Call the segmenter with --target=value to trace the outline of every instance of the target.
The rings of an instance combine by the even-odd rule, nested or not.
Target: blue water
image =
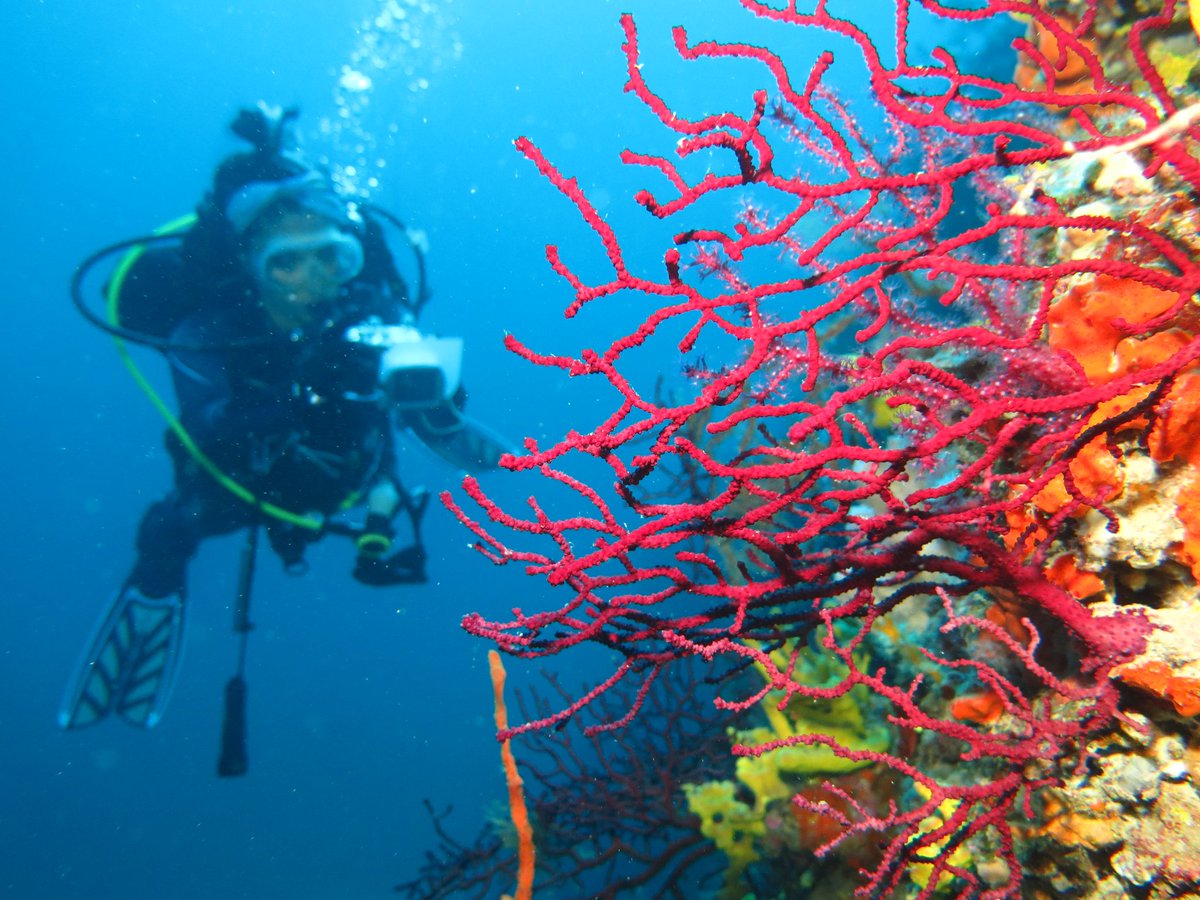
[[[388,6],[378,0],[270,0],[238,6],[199,0],[99,4],[82,0],[10,0],[0,14],[3,32],[5,235],[5,366],[3,465],[7,516],[0,556],[4,584],[0,612],[0,798],[0,896],[18,898],[387,897],[394,883],[412,877],[433,834],[421,798],[457,808],[450,826],[467,838],[504,797],[483,644],[459,630],[461,615],[565,602],[533,579],[495,568],[468,548],[469,535],[437,504],[427,518],[431,582],[418,588],[370,590],[349,579],[351,549],[332,540],[310,552],[311,573],[291,579],[265,551],[256,578],[250,657],[250,773],[232,781],[214,776],[223,686],[237,663],[230,611],[239,539],[209,541],[192,567],[190,632],[182,676],[164,722],[147,733],[111,721],[84,732],[60,733],[53,722],[60,693],[97,613],[133,562],[132,535],[142,512],[170,483],[160,421],[120,365],[110,343],[70,309],[66,283],[76,262],[100,246],[150,229],[194,207],[220,158],[240,147],[225,129],[238,108],[262,99],[299,106],[310,151],[339,153],[318,123],[338,113],[338,74],[373,31],[359,27]],[[755,40],[765,30],[730,0],[437,0],[428,12],[399,3],[427,29],[420,47],[401,48],[392,69],[373,72],[369,109],[353,124],[378,142],[368,156],[387,160],[371,196],[428,236],[433,299],[422,325],[466,338],[471,411],[509,435],[549,439],[598,419],[597,392],[525,365],[502,348],[506,330],[543,349],[575,352],[629,313],[624,303],[573,326],[561,317],[571,293],[544,262],[543,244],[557,241],[585,273],[606,271],[593,234],[510,144],[517,135],[530,135],[569,174],[577,175],[626,240],[632,260],[655,266],[668,243],[629,196],[652,176],[620,166],[621,148],[669,152],[671,139],[635,99],[625,93],[619,12],[638,15],[655,88],[690,114],[738,108],[761,79],[747,63],[706,84],[674,57],[667,28],[684,22],[699,36]],[[455,472],[416,452],[405,477],[437,490],[457,485]],[[486,486],[504,501],[518,505],[531,486],[497,475]],[[593,677],[586,654],[559,664],[566,685]],[[528,683],[541,664],[513,663],[511,681]],[[142,362],[161,379],[159,363],[147,354]]]

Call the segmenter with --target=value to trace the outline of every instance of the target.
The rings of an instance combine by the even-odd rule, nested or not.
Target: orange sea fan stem
[[[511,747],[511,739],[505,739],[500,746],[509,797],[511,817],[518,836],[518,874],[515,900],[531,900],[535,864],[535,848],[523,791],[523,782],[519,775]],[[503,694],[506,675],[499,653],[491,649],[488,653],[489,668],[494,691],[495,721],[498,732],[505,732],[508,727],[506,707]]]

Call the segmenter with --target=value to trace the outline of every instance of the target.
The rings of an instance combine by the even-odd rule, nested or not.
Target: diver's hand
[[[426,554],[423,547],[419,545],[412,545],[387,558],[372,557],[364,555],[358,557],[352,574],[353,578],[361,583],[374,587],[424,583],[428,580],[425,571]]]
[[[313,346],[298,358],[295,379],[306,395],[341,399],[374,397],[383,399],[377,383],[380,353],[378,349],[338,339],[328,338],[313,342]]]

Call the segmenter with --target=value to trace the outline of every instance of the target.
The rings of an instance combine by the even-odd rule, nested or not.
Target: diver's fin
[[[69,685],[58,715],[58,723],[63,729],[81,728],[95,723],[114,712],[130,724],[150,728],[160,720],[173,688],[182,650],[185,613],[184,596],[176,594],[160,599],[148,599],[128,583],[116,596],[101,619]]]

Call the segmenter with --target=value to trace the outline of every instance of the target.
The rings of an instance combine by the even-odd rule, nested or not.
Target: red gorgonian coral
[[[799,78],[771,48],[695,42],[677,28],[674,45],[683,59],[757,61],[768,84],[743,110],[691,120],[670,108],[643,80],[634,21],[625,16],[628,87],[675,137],[678,160],[626,151],[625,163],[646,167],[660,187],[636,196],[647,212],[681,225],[659,275],[634,272],[620,240],[580,189],[525,138],[516,146],[577,209],[602,242],[614,274],[604,283],[585,284],[552,246],[548,260],[576,293],[567,315],[623,294],[649,312],[606,348],[567,354],[539,351],[510,336],[507,347],[532,363],[610,383],[616,404],[603,423],[544,447],[532,439],[507,468],[539,472],[557,484],[552,503],[532,499],[525,517],[497,507],[470,478],[464,491],[483,511],[478,521],[448,495],[446,501],[497,564],[520,563],[567,594],[564,606],[496,622],[470,615],[463,626],[516,656],[552,656],[584,641],[610,647],[620,658],[610,678],[564,709],[508,733],[559,724],[620,680],[640,679],[639,699],[663,667],[682,657],[732,655],[757,663],[769,678],[761,693],[718,702],[748,709],[773,689],[785,697],[840,697],[861,683],[886,707],[897,736],[892,753],[856,750],[818,732],[733,751],[756,756],[781,745],[824,744],[843,756],[889,767],[908,788],[907,801],[880,818],[844,797],[851,812],[796,799],[842,822],[844,835],[878,830],[886,850],[861,887],[869,897],[897,890],[924,864],[923,897],[947,882],[974,896],[1012,896],[1020,878],[1012,821],[1050,771],[1036,763],[1072,757],[1118,714],[1110,670],[1142,651],[1149,625],[1133,611],[1094,611],[1059,540],[1083,510],[1105,513],[1110,487],[1082,478],[1076,464],[1085,448],[1144,442],[1175,382],[1197,366],[1200,338],[1192,328],[1161,357],[1099,382],[1044,337],[1056,298],[1096,281],[1154,290],[1156,315],[1110,322],[1123,335],[1167,328],[1193,314],[1200,276],[1194,248],[1160,222],[1069,207],[1044,186],[1050,177],[1075,177],[1094,192],[1095,170],[1119,158],[1193,203],[1200,188],[1195,107],[1183,106],[1152,61],[1155,44],[1176,29],[1173,0],[1125,21],[1102,0],[982,0],[967,9],[926,0],[895,0],[894,45],[882,52],[863,27],[816,4],[740,2],[781,29],[780,45],[804,29],[830,45]],[[942,47],[918,64],[908,42],[916,19],[981,28],[1026,16],[1030,35],[1013,43],[1022,68],[1011,81],[971,73]],[[806,642],[838,660],[848,674],[833,685],[805,684],[796,659]],[[643,383],[630,357],[649,354],[682,374],[662,388]],[[837,70],[859,72],[870,96],[848,102],[826,83]],[[971,691],[987,693],[996,715],[955,715],[948,700]],[[1096,253],[1062,253],[1054,234],[1088,234]],[[584,456],[604,461],[616,482],[578,475]],[[961,847],[996,859],[986,876],[962,862]],[[1054,484],[1063,497],[1051,513],[1037,513],[1035,500]],[[790,647],[791,665],[778,666],[769,651]],[[498,528],[518,533],[520,548],[498,538]],[[693,174],[693,157],[711,169]]]

